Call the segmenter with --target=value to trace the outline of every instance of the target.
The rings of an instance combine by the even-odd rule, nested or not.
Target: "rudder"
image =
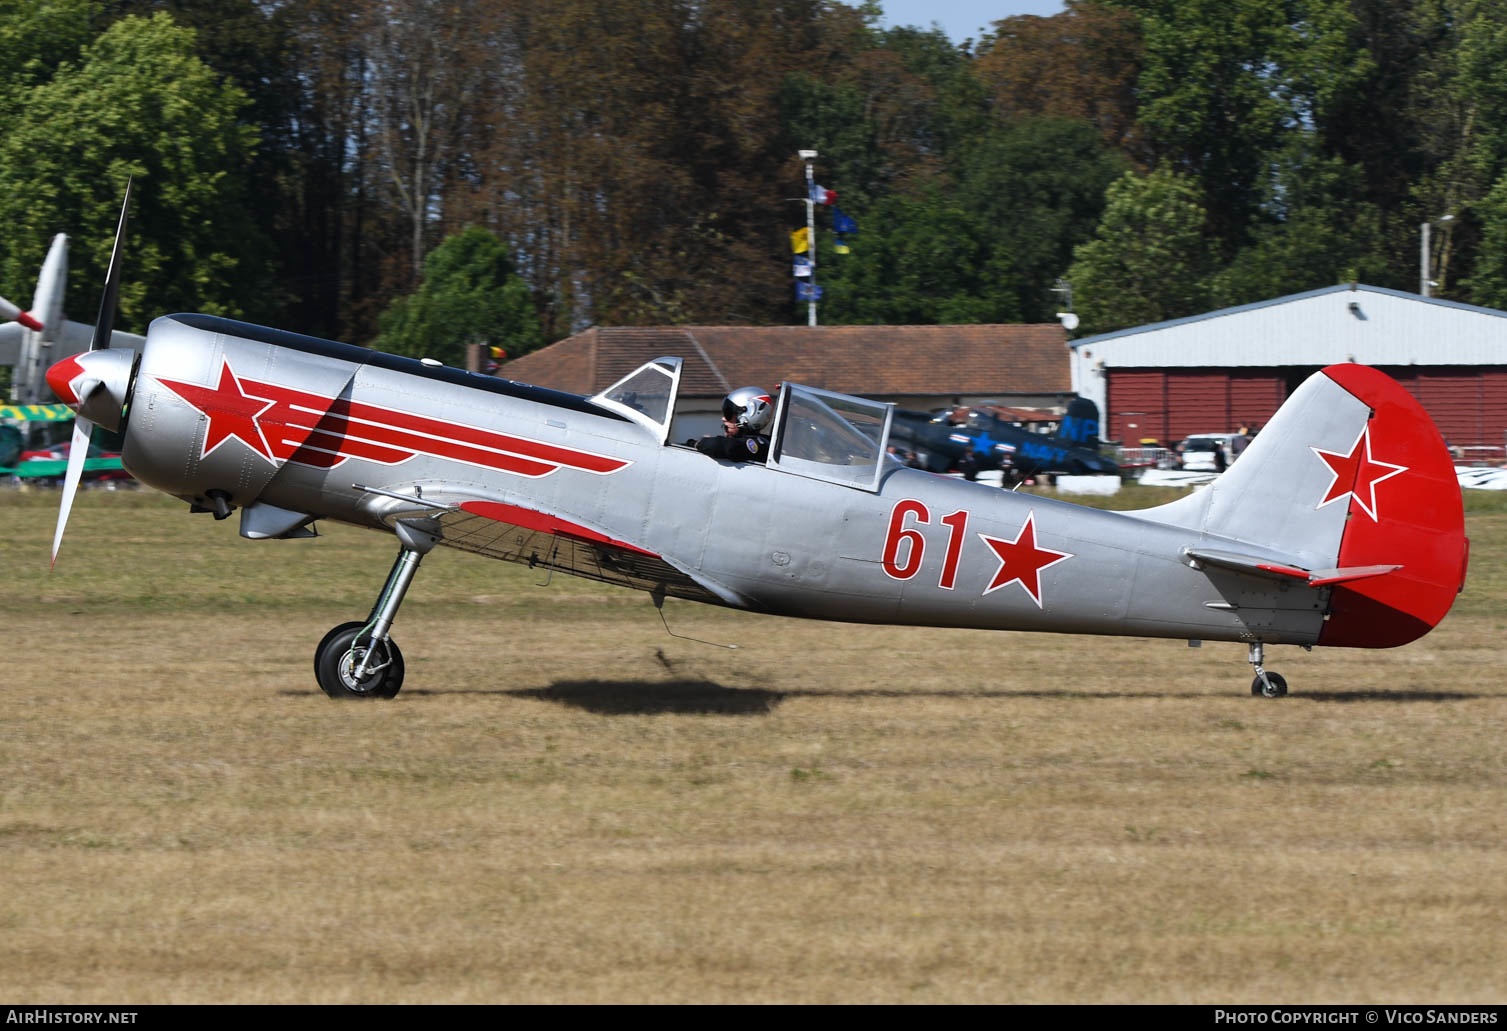
[[[1419,638],[1443,618],[1463,584],[1467,551],[1460,491],[1446,445],[1424,409],[1400,384],[1373,368],[1349,364],[1331,366],[1303,382],[1231,468],[1208,488],[1140,516],[1185,527],[1224,540],[1279,552],[1333,593],[1319,644],[1352,647],[1392,647]]]
[[[1422,637],[1445,616],[1464,583],[1468,558],[1461,491],[1446,444],[1420,403],[1397,382],[1374,368],[1337,364],[1322,373],[1370,407],[1372,417],[1349,453],[1324,459],[1336,469],[1334,493],[1349,476],[1348,520],[1339,550],[1338,565],[1349,567],[1383,562],[1400,564],[1402,568],[1382,576],[1335,586],[1328,619],[1319,644],[1354,647],[1393,647]]]

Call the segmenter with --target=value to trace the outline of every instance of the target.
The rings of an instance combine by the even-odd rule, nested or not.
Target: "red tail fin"
[[[1318,642],[1324,646],[1391,647],[1407,643],[1430,631],[1446,614],[1464,583],[1468,553],[1460,490],[1446,445],[1424,409],[1401,385],[1377,370],[1359,365],[1335,365],[1324,370],[1325,375],[1371,408],[1371,417],[1348,454],[1314,451],[1334,471],[1335,479],[1320,505],[1348,504],[1348,515],[1336,564],[1341,567],[1400,564],[1400,570],[1333,587],[1330,615]]]

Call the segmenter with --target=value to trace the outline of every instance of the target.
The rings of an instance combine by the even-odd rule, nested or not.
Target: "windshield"
[[[607,389],[591,398],[591,402],[625,416],[648,428],[662,444],[667,436],[681,369],[681,359],[673,357],[660,357],[642,366]]]
[[[882,470],[893,405],[787,383],[781,396],[781,409],[769,464],[789,472],[875,491]]]

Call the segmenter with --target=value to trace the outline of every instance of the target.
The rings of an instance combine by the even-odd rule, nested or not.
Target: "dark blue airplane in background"
[[[1094,401],[1079,397],[1070,402],[1057,434],[1031,432],[983,408],[949,410],[938,415],[896,409],[892,425],[892,440],[914,452],[918,466],[932,472],[1004,470],[1006,482],[1049,474],[1082,475],[1118,475],[1121,469],[1115,461],[1099,453],[1099,412]]]

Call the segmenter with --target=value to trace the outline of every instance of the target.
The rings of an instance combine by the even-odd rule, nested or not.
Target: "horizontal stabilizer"
[[[1378,564],[1374,565],[1347,567],[1311,571],[1309,580],[1310,586],[1323,586],[1356,581],[1384,575],[1404,569],[1403,564]]]
[[[1313,588],[1360,580],[1395,572],[1403,568],[1402,564],[1383,564],[1310,570],[1297,565],[1277,562],[1272,559],[1222,550],[1191,547],[1184,549],[1184,555],[1192,561],[1257,576],[1280,580],[1301,580]]]

